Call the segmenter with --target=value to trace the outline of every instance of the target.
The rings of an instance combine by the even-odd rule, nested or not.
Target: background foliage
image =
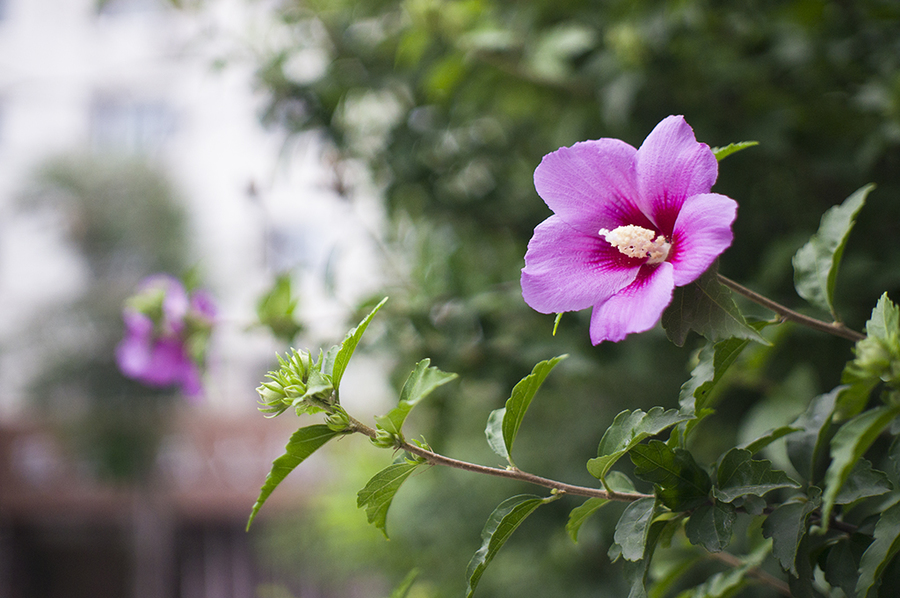
[[[360,164],[377,187],[391,217],[385,256],[395,267],[386,292],[392,299],[382,311],[382,347],[397,354],[397,387],[415,362],[427,355],[441,370],[460,373],[460,381],[440,389],[417,413],[415,424],[439,451],[476,462],[495,463],[481,433],[487,413],[501,406],[513,385],[538,361],[563,353],[572,354],[546,382],[522,429],[517,464],[530,471],[577,483],[592,484],[584,465],[617,412],[660,404],[672,408],[691,367],[685,365],[696,337],[678,350],[658,330],[615,345],[589,346],[586,313],[565,316],[556,337],[551,337],[552,317],[533,313],[521,300],[517,276],[532,228],[550,213],[532,189],[532,172],[545,153],[587,138],[618,137],[637,145],[666,114],[683,114],[701,140],[715,147],[750,138],[761,143],[723,162],[715,189],[740,203],[734,244],[721,259],[720,272],[791,306],[805,305],[793,289],[791,257],[817,227],[822,212],[868,182],[877,183],[845,252],[835,307],[852,328],[861,329],[881,292],[896,296],[900,275],[900,202],[900,5],[890,0],[711,3],[697,0],[589,2],[585,1],[411,0],[405,2],[310,0],[280,3],[276,13],[285,33],[283,45],[259,57],[258,83],[269,99],[263,120],[291,132],[316,131],[327,140],[338,187],[351,202],[359,180],[345,174]],[[421,566],[435,596],[456,595],[485,517],[499,501],[521,489],[451,471],[429,471],[404,488],[392,513],[391,556],[373,529],[369,563],[398,582],[413,565]],[[836,386],[852,344],[794,328],[780,327],[775,348],[749,347],[717,398],[718,413],[704,424],[721,432],[693,453],[715,455],[735,442],[794,419],[813,397]],[[559,501],[538,511],[503,550],[479,586],[480,595],[598,595],[600,586],[619,596],[623,586],[605,556],[620,509],[583,528],[576,548],[565,535],[562,524],[570,506]],[[329,559],[305,572],[325,581],[348,574],[349,559]],[[299,524],[301,537],[332,543],[330,529],[314,516]],[[791,471],[775,443],[767,457]],[[711,562],[697,566],[698,577],[719,566]],[[297,68],[321,58],[320,71]],[[343,517],[364,518],[349,507]]]

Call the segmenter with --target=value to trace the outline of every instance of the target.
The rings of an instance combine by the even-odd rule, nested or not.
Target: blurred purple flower
[[[116,361],[123,374],[152,387],[179,386],[184,393],[193,397],[202,393],[201,374],[205,353],[205,347],[216,313],[215,306],[210,296],[201,290],[189,294],[180,281],[166,274],[157,274],[147,278],[139,285],[138,292],[127,301],[123,313],[126,334],[116,349]]]
[[[526,252],[521,281],[525,303],[541,313],[560,313],[593,307],[590,329],[591,343],[622,340],[627,334],[652,329],[671,301],[675,286],[684,286],[696,280],[733,241],[731,226],[736,216],[737,204],[731,198],[709,192],[717,177],[717,160],[707,144],[697,143],[692,129],[681,116],[671,116],[658,123],[638,150],[621,140],[605,138],[577,143],[546,155],[534,173],[535,189],[554,213],[537,227]]]

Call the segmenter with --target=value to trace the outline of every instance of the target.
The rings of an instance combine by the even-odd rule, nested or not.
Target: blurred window
[[[90,124],[91,145],[94,151],[139,154],[153,154],[159,151],[175,130],[175,116],[173,111],[164,101],[150,100],[135,100],[103,96],[96,98],[91,105]]]

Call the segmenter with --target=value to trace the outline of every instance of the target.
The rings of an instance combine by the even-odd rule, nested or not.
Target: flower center
[[[598,234],[623,254],[633,258],[647,258],[647,264],[656,264],[664,262],[667,258],[672,245],[666,241],[664,235],[659,235],[654,239],[654,231],[635,225],[624,225],[616,228],[611,231],[606,229],[600,229]]]

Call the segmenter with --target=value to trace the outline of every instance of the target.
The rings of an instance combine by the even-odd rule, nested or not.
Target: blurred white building
[[[271,461],[280,454],[297,420],[265,420],[256,411],[256,388],[277,347],[266,333],[249,331],[257,300],[279,271],[295,271],[309,345],[339,341],[349,308],[379,283],[376,253],[370,240],[381,224],[376,202],[345,201],[334,191],[328,170],[319,165],[315,137],[287,146],[281,133],[265,131],[258,123],[259,98],[251,91],[255,53],[285,42],[276,25],[267,20],[264,3],[236,0],[205,0],[198,9],[177,10],[163,0],[0,0],[0,597],[123,596],[139,598],[251,596],[266,579],[265,566],[254,561],[251,538],[242,529]],[[206,403],[174,411],[158,447],[154,469],[142,485],[107,485],[93,476],[48,423],[28,409],[25,390],[43,358],[21,342],[35,322],[84,291],[89,279],[85,265],[66,240],[66,222],[49,212],[21,210],[17,198],[33,182],[36,169],[54,156],[86,153],[145,157],[164,167],[187,202],[197,266],[218,301],[223,323],[214,337]],[[343,389],[357,385],[366,401],[384,397],[386,384],[371,360],[356,359],[344,380]],[[315,486],[315,462],[288,477],[264,515],[292,505]],[[314,56],[299,71],[318,68]],[[329,285],[323,282],[325,270],[336,273]]]
[[[56,303],[78,294],[85,283],[84,267],[68,249],[59,224],[45,214],[22,216],[14,201],[45,159],[65,153],[93,152],[145,156],[164,166],[188,201],[198,267],[219,301],[225,324],[215,339],[209,405],[242,411],[255,408],[254,385],[275,347],[264,335],[247,332],[257,298],[267,287],[274,271],[289,269],[299,272],[301,304],[311,343],[336,340],[349,306],[378,283],[375,253],[367,240],[379,224],[379,210],[371,203],[342,201],[331,188],[331,175],[317,163],[318,153],[314,137],[285,147],[282,133],[265,131],[257,120],[260,101],[251,88],[254,55],[284,41],[277,25],[267,20],[264,3],[235,0],[207,0],[200,8],[177,10],[163,0],[0,0],[0,373],[0,418],[23,410],[23,390],[40,358],[15,344],[32,321]],[[323,272],[338,263],[333,295],[322,285]]]

